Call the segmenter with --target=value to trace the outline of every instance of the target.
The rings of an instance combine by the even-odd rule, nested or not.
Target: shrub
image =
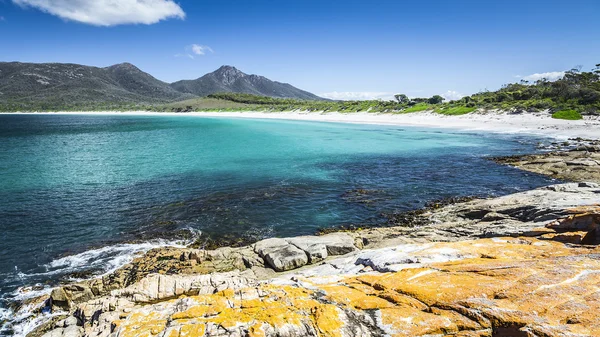
[[[475,107],[457,106],[458,107],[454,107],[444,108],[436,110],[438,113],[446,115],[461,115],[465,114],[470,113],[476,110],[476,108]]]
[[[413,112],[418,112],[428,110],[430,109],[428,105],[424,103],[420,103],[401,111],[404,112],[408,113]]]
[[[552,118],[558,119],[569,120],[579,120],[583,119],[582,115],[578,112],[574,110],[561,110],[552,114]]]

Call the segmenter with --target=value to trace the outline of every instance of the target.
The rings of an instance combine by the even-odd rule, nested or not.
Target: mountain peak
[[[130,63],[126,62],[123,63],[116,64],[108,67],[107,68],[107,69],[111,69],[128,70],[133,70],[142,71],[134,65]]]
[[[265,96],[317,100],[323,99],[322,98],[284,83],[274,82],[262,76],[256,75],[249,75],[230,65],[223,65],[213,72],[207,74],[195,80],[185,80],[172,83],[171,87],[180,92],[192,94],[199,96],[206,96],[211,94],[227,92],[242,93]]]
[[[224,65],[220,67],[215,71],[231,71],[231,70],[235,71],[239,71],[235,66],[225,65]]]
[[[236,68],[232,66],[227,65],[223,65],[218,69],[210,74],[216,77],[220,81],[226,85],[230,85],[239,79],[248,76]]]

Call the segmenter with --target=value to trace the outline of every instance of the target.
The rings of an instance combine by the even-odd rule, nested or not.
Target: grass
[[[400,112],[406,113],[417,112],[429,110],[431,109],[429,105],[424,103],[421,103],[405,109]]]
[[[192,111],[203,110],[227,110],[232,109],[236,111],[249,110],[253,105],[248,104],[219,99],[211,98],[196,98],[183,101],[165,104],[159,107],[167,111],[172,111],[175,109],[184,109],[191,108]]]
[[[458,106],[456,107],[449,107],[437,109],[436,112],[441,114],[448,115],[462,115],[470,113],[476,110],[476,108],[474,107]]]
[[[583,119],[582,115],[578,112],[574,110],[561,110],[556,112],[552,114],[552,118],[558,119],[569,120],[579,120]]]

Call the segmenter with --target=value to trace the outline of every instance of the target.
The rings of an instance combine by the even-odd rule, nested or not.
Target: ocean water
[[[351,225],[381,225],[385,221],[383,213],[420,208],[428,201],[451,196],[479,195],[484,196],[502,195],[553,183],[548,178],[495,164],[485,157],[534,151],[540,139],[523,136],[488,134],[408,127],[291,121],[214,118],[176,115],[153,116],[111,115],[0,115],[0,296],[6,301],[14,300],[17,287],[38,284],[49,286],[61,280],[103,274],[130,260],[132,255],[158,245],[183,245],[193,242],[230,242],[239,239],[250,241],[268,237],[312,234],[323,228]]]

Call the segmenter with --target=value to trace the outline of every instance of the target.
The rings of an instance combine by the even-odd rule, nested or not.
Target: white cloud
[[[211,47],[197,44],[193,44],[185,47],[186,52],[184,53],[180,53],[173,55],[176,57],[186,57],[191,59],[195,59],[195,56],[201,56],[206,55],[207,52],[214,53],[213,49]]]
[[[517,78],[521,78],[528,81],[536,81],[540,80],[544,78],[550,81],[555,81],[563,77],[564,77],[565,73],[564,71],[556,71],[558,72],[553,72],[537,73],[525,76],[516,76]]]
[[[445,101],[458,100],[465,96],[465,95],[453,90],[449,90],[446,92],[439,95],[443,97],[447,100]]]
[[[199,55],[205,55],[206,53],[207,52],[214,53],[213,49],[208,46],[205,46],[196,44],[192,44],[192,45],[188,47],[194,54]]]
[[[180,6],[171,0],[12,0],[16,5],[33,7],[64,19],[99,26],[111,26],[125,24],[153,24],[165,19],[174,18],[185,19],[185,13]]]
[[[5,21],[5,18],[2,16],[0,16],[0,21]]]
[[[388,92],[341,92],[333,91],[335,92],[323,93],[318,96],[330,99],[337,100],[380,100],[378,99],[385,100],[393,100],[394,93]]]

